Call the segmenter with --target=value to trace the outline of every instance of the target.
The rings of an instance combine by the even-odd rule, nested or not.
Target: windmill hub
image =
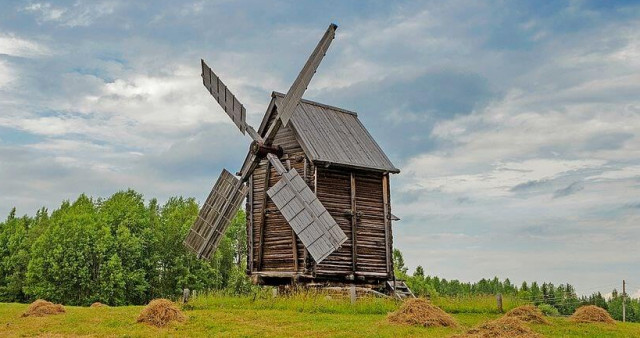
[[[273,154],[280,158],[284,155],[284,149],[280,146],[273,146],[275,145],[267,146],[262,142],[258,140],[253,140],[250,146],[250,153],[257,157],[261,159],[265,158],[269,154]]]

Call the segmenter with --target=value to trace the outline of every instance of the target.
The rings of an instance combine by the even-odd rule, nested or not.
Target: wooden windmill
[[[208,259],[216,249],[225,231],[246,196],[248,252],[247,270],[255,284],[278,285],[294,282],[335,283],[355,283],[377,286],[394,285],[386,282],[393,280],[391,214],[389,184],[389,173],[399,173],[358,119],[356,113],[301,98],[335,35],[336,25],[331,24],[286,94],[274,93],[260,127],[256,130],[246,123],[244,107],[217,75],[202,61],[203,84],[243,134],[247,134],[254,140],[237,178],[224,169],[213,188],[183,244],[201,258]]]

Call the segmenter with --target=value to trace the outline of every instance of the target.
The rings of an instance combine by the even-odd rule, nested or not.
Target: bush
[[[544,315],[549,316],[559,316],[560,314],[558,310],[553,306],[548,304],[541,304],[537,306],[542,312]]]

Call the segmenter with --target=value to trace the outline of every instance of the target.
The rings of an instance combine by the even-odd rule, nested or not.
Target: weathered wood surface
[[[243,106],[222,81],[203,60],[201,60],[203,84],[214,98],[215,98],[223,109],[229,116],[244,135],[246,129],[246,110]]]
[[[254,216],[253,226],[254,230],[254,241],[257,245],[259,241],[258,233],[262,232],[264,240],[261,246],[255,245],[252,250],[256,258],[258,258],[258,251],[262,250],[262,266],[258,268],[258,259],[254,261],[254,271],[303,271],[305,264],[304,260],[305,250],[300,240],[296,238],[296,255],[293,254],[294,247],[291,228],[282,216],[273,202],[267,197],[264,209],[261,203],[267,189],[273,186],[280,178],[277,172],[272,168],[267,160],[263,160],[253,174],[254,189],[253,194],[254,200],[251,211]],[[279,130],[273,143],[283,147],[292,169],[296,169],[300,174],[304,174],[304,153],[289,126]],[[266,188],[264,182],[267,175],[267,166],[269,171]],[[308,170],[313,166],[307,162]]]
[[[296,170],[293,169],[281,175],[281,179],[267,191],[268,195],[272,199],[287,222],[293,229],[316,262],[320,263],[329,255],[336,250],[348,239],[338,225],[310,189]]]
[[[311,161],[339,165],[359,169],[398,173],[399,171],[392,163],[359,120],[356,113],[339,108],[307,100],[301,100],[291,119],[291,124],[299,139],[300,145]],[[284,94],[272,92],[272,105],[281,107]],[[270,125],[269,121],[272,117],[267,114],[262,122],[259,132],[263,132]]]
[[[248,187],[245,185],[239,185],[239,180],[226,170],[223,170],[211,191],[208,197],[203,204],[197,218],[185,240],[184,245],[199,256],[208,259],[215,250],[246,195]]]
[[[282,162],[295,169],[315,194],[349,239],[341,247],[319,264],[315,264],[300,240],[294,237],[290,227],[273,202],[268,197],[265,205],[266,215],[263,215],[261,202],[264,195],[266,170],[268,161],[263,160],[253,174],[253,201],[252,205],[254,246],[252,250],[257,259],[258,253],[259,232],[264,231],[262,267],[258,268],[256,258],[253,262],[253,274],[263,276],[288,276],[313,274],[317,280],[329,279],[347,281],[348,276],[353,275],[379,280],[387,280],[391,274],[391,235],[390,222],[385,220],[385,215],[390,215],[388,184],[384,179],[384,172],[376,170],[363,170],[334,166],[318,166],[307,157],[304,150],[297,140],[295,127],[293,122],[288,127],[280,129],[273,143],[282,146],[285,152]],[[266,189],[273,186],[279,179],[279,175],[271,168]],[[276,114],[267,114],[271,120],[265,121],[262,132],[272,121]],[[353,206],[355,200],[355,231],[350,212]],[[352,172],[355,195],[352,200]],[[352,244],[355,238],[356,244],[355,249]],[[264,227],[260,228],[264,218]]]

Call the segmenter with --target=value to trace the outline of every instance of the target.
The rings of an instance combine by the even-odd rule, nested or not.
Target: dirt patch
[[[601,323],[614,324],[615,320],[611,317],[607,311],[599,307],[593,305],[581,306],[583,307],[578,308],[570,318],[571,321],[577,323]]]
[[[484,338],[503,337],[526,338],[543,337],[529,329],[522,321],[515,318],[507,317],[502,317],[502,318],[484,323],[476,327],[471,329],[464,334],[455,336],[461,338]]]
[[[154,299],[142,311],[136,321],[152,325],[158,327],[162,327],[173,321],[181,322],[187,319],[182,312],[176,307],[174,303],[166,299]]]
[[[439,308],[429,303],[427,300],[419,298],[413,298],[405,301],[398,310],[388,315],[388,320],[393,323],[399,324],[416,325],[420,325],[426,327],[456,327],[457,324],[454,318]]]
[[[506,313],[504,317],[518,319],[524,322],[539,324],[549,324],[548,320],[544,318],[544,314],[536,307],[532,305],[525,305],[513,309]]]
[[[26,312],[22,314],[22,317],[29,317],[27,316],[39,317],[58,314],[66,312],[64,307],[59,304],[55,304],[46,300],[38,299],[29,305]]]
[[[99,302],[95,302],[90,305],[91,308],[102,307],[107,307],[107,305]]]

